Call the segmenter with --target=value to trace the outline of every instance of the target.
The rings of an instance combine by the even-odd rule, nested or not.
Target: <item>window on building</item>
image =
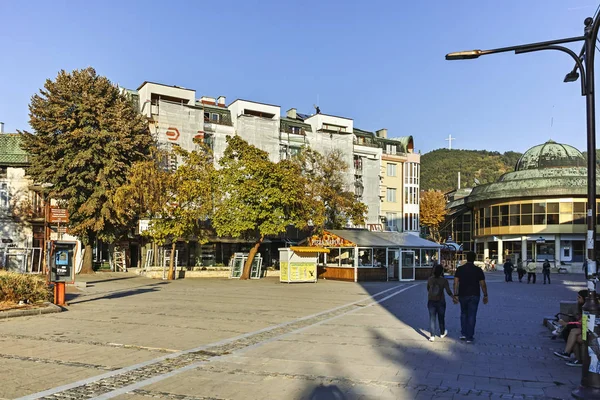
[[[396,145],[390,144],[386,144],[386,154],[396,155]]]
[[[407,204],[409,203],[409,189],[410,188],[406,187],[404,189],[404,203]]]
[[[210,119],[210,113],[208,112],[204,112],[204,119],[207,123]]]
[[[220,115],[216,113],[211,113],[211,122],[213,122],[218,123],[220,120]]]
[[[396,202],[396,189],[394,188],[387,188],[387,201],[390,202]]]
[[[404,231],[409,231],[409,215],[408,213],[404,213]]]
[[[0,165],[0,178],[7,178],[7,169],[9,168],[5,167],[1,167]]]
[[[9,208],[9,194],[8,187],[7,183],[0,183],[0,209],[5,209],[5,210]]]
[[[387,175],[391,177],[395,177],[396,175],[396,166],[398,166],[394,163],[387,163]]]
[[[386,213],[386,225],[389,229],[390,230],[396,230],[397,224],[397,213]]]

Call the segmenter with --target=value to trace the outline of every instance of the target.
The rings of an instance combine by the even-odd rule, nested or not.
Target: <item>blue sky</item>
[[[570,57],[554,51],[520,55],[506,53],[469,61],[444,61],[447,52],[477,48],[481,49],[582,35],[584,18],[594,14],[598,0],[582,0],[424,1],[314,1],[236,0],[203,2],[123,1],[84,2],[55,0],[23,2],[0,1],[2,21],[0,37],[0,121],[5,122],[5,131],[28,129],[28,102],[48,77],[53,79],[60,69],[70,70],[91,66],[120,86],[136,88],[145,80],[195,89],[198,96],[227,96],[227,104],[238,98],[280,105],[283,112],[292,107],[309,114],[317,100],[323,113],[353,118],[356,127],[369,130],[388,128],[390,136],[414,135],[416,149],[424,153],[446,146],[449,133],[456,138],[452,148],[523,151],[550,138],[585,150],[585,100],[580,94],[579,84],[563,84],[564,75],[574,66]]]

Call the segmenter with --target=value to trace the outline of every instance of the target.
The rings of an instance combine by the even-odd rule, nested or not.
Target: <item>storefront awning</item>
[[[290,249],[297,253],[328,253],[331,251],[328,249],[320,247],[300,246],[291,246]]]

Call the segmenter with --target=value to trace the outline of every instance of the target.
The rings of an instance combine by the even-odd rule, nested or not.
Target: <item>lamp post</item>
[[[49,206],[49,194],[46,190],[54,185],[51,183],[44,183],[40,185],[43,189],[44,215],[44,230],[43,241],[44,239],[43,248],[43,272],[47,275],[49,270],[48,267],[47,242],[48,240],[48,216],[50,207]]]
[[[587,251],[587,268],[586,275],[589,294],[583,308],[584,315],[596,315],[596,321],[600,319],[598,314],[600,310],[595,290],[595,283],[597,276],[595,247],[596,243],[596,160],[595,127],[594,65],[595,48],[600,22],[600,16],[595,18],[586,18],[584,22],[585,27],[583,36],[562,39],[487,50],[473,50],[450,53],[446,55],[446,60],[474,59],[484,55],[513,51],[518,54],[547,50],[555,50],[563,52],[571,56],[575,62],[575,68],[565,76],[564,82],[573,82],[580,78],[582,96],[586,96],[587,148],[588,157],[587,164],[587,233],[586,237]],[[581,386],[571,393],[575,398],[584,399],[595,399],[600,398],[600,373],[590,372],[590,358],[588,349],[595,339],[597,349],[599,331],[592,325],[584,343]],[[568,48],[559,45],[583,41],[583,47],[579,55]],[[598,366],[593,366],[595,372]]]

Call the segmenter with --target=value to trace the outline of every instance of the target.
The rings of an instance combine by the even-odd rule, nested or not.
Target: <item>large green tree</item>
[[[50,196],[65,203],[69,213],[69,226],[71,233],[80,237],[85,245],[85,253],[82,273],[92,273],[92,245],[96,237],[111,242],[126,230],[130,221],[119,215],[113,200],[115,190],[123,184],[133,163],[146,158],[153,141],[146,122],[126,96],[105,77],[97,75],[93,67],[69,72],[61,71],[55,80],[48,79],[39,93],[32,97],[30,105],[30,124],[35,133],[24,132],[23,148],[32,155],[31,166],[27,171],[36,183],[52,183]]]
[[[354,192],[348,189],[347,179],[349,164],[345,161],[341,150],[335,149],[323,154],[317,152],[308,147],[304,147],[300,153],[292,160],[299,166],[306,181],[306,190],[312,199],[318,200],[312,209],[313,213],[312,219],[315,227],[320,228],[338,229],[344,227],[349,219],[356,225],[364,225],[366,213],[368,209],[366,205],[358,200]]]
[[[285,232],[288,226],[293,225],[301,229],[307,227],[310,219],[312,202],[308,201],[305,191],[305,183],[298,165],[288,160],[284,160],[277,163],[271,162],[267,152],[250,145],[238,136],[227,137],[227,148],[219,162],[220,168],[216,173],[215,196],[215,208],[212,224],[219,236],[241,237],[253,240],[255,244],[250,251],[240,279],[248,279],[253,259],[265,237]]]

